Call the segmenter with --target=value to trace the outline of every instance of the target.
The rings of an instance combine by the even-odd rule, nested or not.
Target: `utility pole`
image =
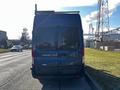
[[[88,37],[89,39],[93,39],[94,29],[92,23],[90,23],[89,26],[89,36]]]
[[[108,0],[98,0],[98,13],[96,26],[96,30],[95,35],[96,42],[95,45],[96,43],[96,48],[98,48],[99,50],[100,46],[101,44],[103,47],[104,43],[103,45],[104,37],[104,32],[105,30],[109,31],[109,11],[108,4]]]

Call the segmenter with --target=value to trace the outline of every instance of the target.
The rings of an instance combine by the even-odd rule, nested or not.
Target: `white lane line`
[[[16,61],[23,60],[30,57],[31,56],[26,55],[28,56],[21,57],[10,61],[9,59],[9,61],[0,63],[0,67],[7,65],[11,63],[18,62]]]
[[[29,52],[21,52],[17,53],[19,52],[15,52],[13,53],[12,53],[0,55],[0,61],[2,58],[6,58],[11,57],[16,55],[25,54]]]
[[[0,60],[2,58],[4,58],[12,56],[13,55],[11,55],[7,54],[9,55],[0,56]]]
[[[8,55],[12,55],[10,54],[14,55],[12,54],[22,53],[26,53],[30,52],[28,53],[32,52],[29,50],[25,50],[22,52],[12,52],[0,53],[0,57],[3,56]]]
[[[0,60],[4,58],[7,58],[12,57],[16,55],[20,55],[24,53],[18,54],[17,52],[16,54],[12,54],[8,55],[0,56]]]
[[[18,54],[16,55],[11,56],[13,57],[2,58],[0,59],[0,63],[3,62],[16,58],[20,57],[21,56],[22,57],[27,55],[29,54]]]

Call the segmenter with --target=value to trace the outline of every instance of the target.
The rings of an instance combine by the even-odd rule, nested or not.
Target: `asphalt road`
[[[59,77],[61,78],[55,78],[51,76],[41,77],[39,80],[37,79],[32,78],[30,69],[31,65],[32,59],[30,51],[24,51],[22,52],[12,52],[4,53],[0,54],[0,90],[93,90],[90,86],[86,80],[87,79],[83,76],[84,77],[71,77],[65,78]]]

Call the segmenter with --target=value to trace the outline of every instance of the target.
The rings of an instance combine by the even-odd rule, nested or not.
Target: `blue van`
[[[83,35],[83,31],[82,27],[81,20],[79,13],[75,12],[63,12],[45,11],[36,11],[35,14],[33,27],[32,36],[32,59],[33,57],[32,64],[32,69],[31,67],[33,77],[35,78],[40,76],[43,75],[64,75],[77,74],[84,73],[84,52]]]

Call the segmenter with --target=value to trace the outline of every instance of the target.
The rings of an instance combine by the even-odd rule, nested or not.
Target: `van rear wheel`
[[[34,78],[38,78],[38,76],[35,71],[31,68],[32,77]]]

